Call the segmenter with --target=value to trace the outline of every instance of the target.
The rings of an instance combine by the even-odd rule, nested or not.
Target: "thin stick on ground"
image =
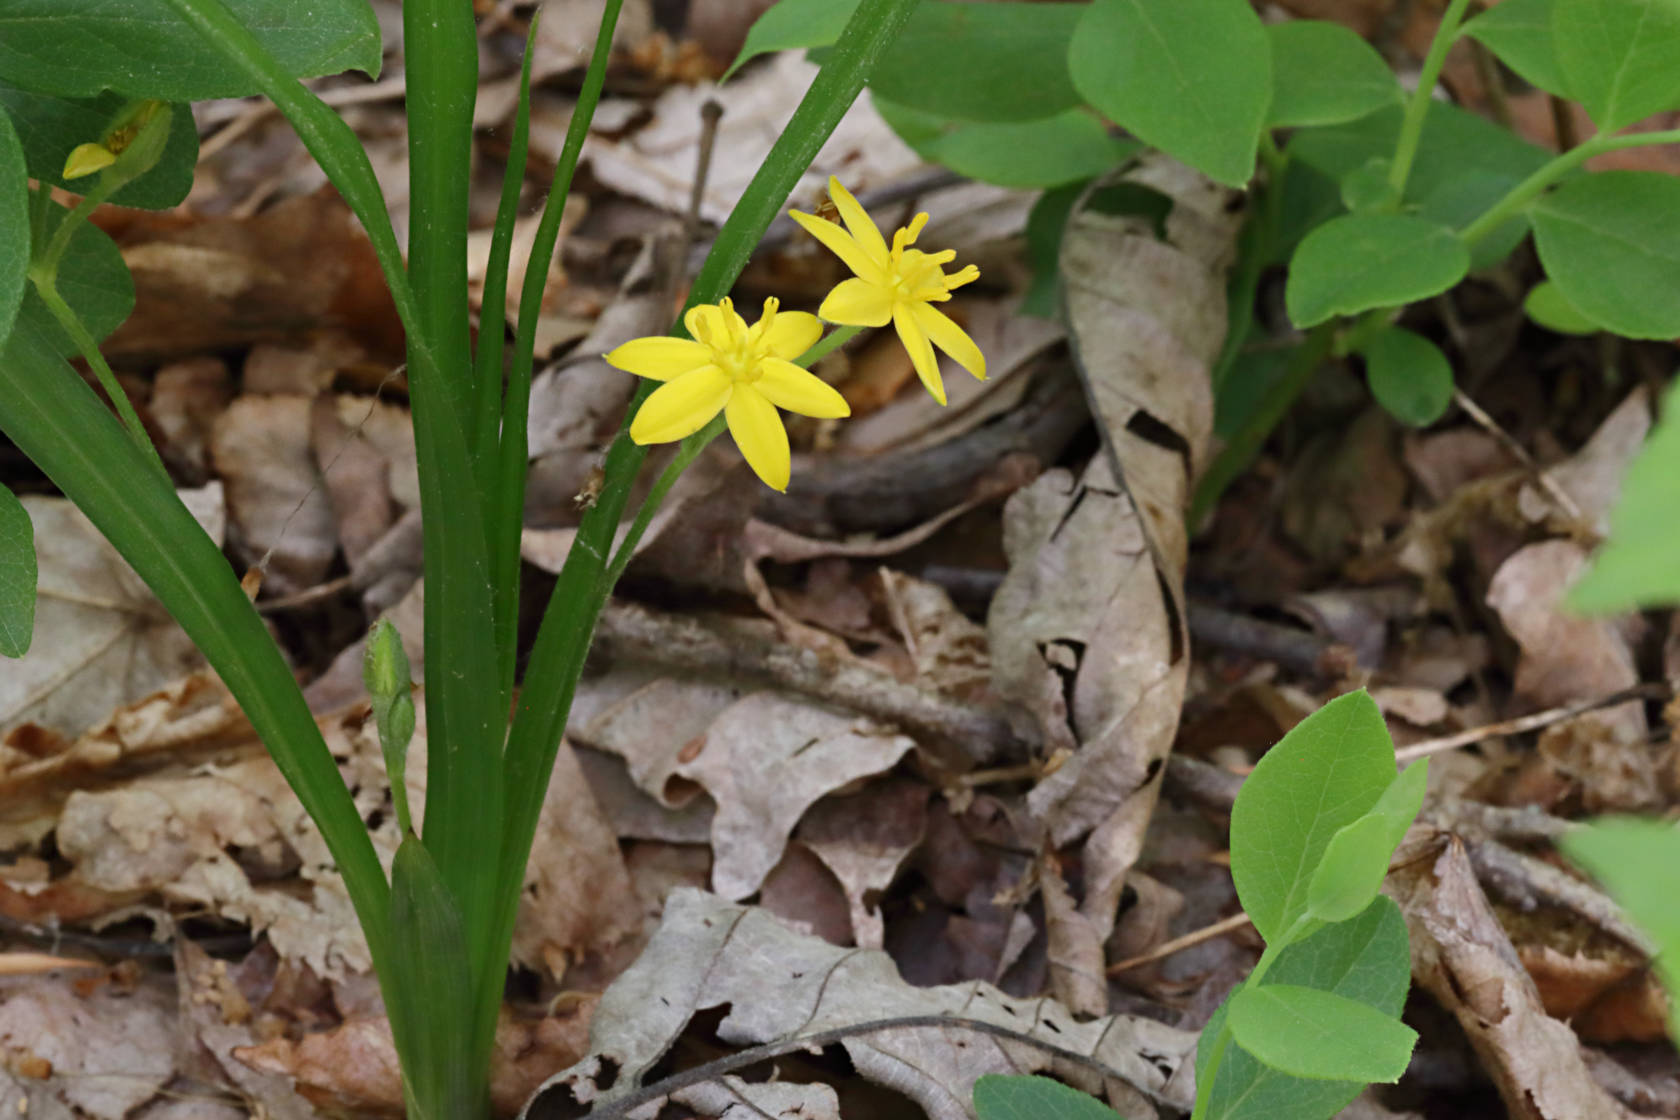
[[[1403,764],[1421,758],[1476,744],[1488,739],[1539,730],[1577,718],[1586,713],[1634,701],[1667,699],[1673,692],[1668,685],[1661,683],[1646,683],[1603,697],[1490,724],[1449,735],[1425,740],[1396,749],[1396,760]]]
[[[1147,964],[1164,959],[1180,951],[1219,937],[1251,925],[1252,921],[1246,912],[1239,912],[1203,928],[1162,943],[1144,954],[1124,959],[1108,967],[1107,974],[1111,977]]]

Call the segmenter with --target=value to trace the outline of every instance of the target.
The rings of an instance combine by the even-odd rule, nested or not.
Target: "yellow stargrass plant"
[[[750,466],[766,485],[784,492],[790,479],[790,452],[786,431],[777,408],[816,418],[837,418],[850,415],[849,405],[837,391],[794,362],[818,343],[823,331],[818,317],[804,312],[779,312],[776,298],[766,299],[760,321],[749,326],[726,297],[716,305],[698,305],[687,311],[683,322],[693,338],[649,337],[630,340],[604,356],[612,366],[663,384],[644,401],[629,429],[632,440],[642,445],[679,441],[701,430],[722,411],[734,440]]]
[[[943,266],[956,258],[954,249],[931,253],[913,247],[930,216],[919,212],[909,225],[894,232],[890,246],[858,201],[831,175],[828,192],[846,228],[816,216],[791,210],[790,217],[838,256],[855,275],[836,286],[821,304],[817,315],[832,323],[862,327],[882,327],[891,321],[911,357],[918,376],[934,398],[943,406],[947,399],[934,348],[938,347],[978,379],[986,379],[985,355],[966,332],[932,304],[949,301],[951,291],[978,278],[980,270],[971,264],[947,275]]]

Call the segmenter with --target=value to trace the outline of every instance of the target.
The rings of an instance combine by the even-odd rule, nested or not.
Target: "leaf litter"
[[[1082,206],[1062,244],[1063,322],[1020,315],[1019,238],[1033,195],[929,178],[865,103],[848,117],[792,203],[808,205],[831,170],[885,213],[907,196],[936,215],[924,237],[982,261],[987,284],[948,305],[992,359],[990,382],[950,376],[951,408],[932,408],[894,339],[865,336],[818,368],[853,404],[852,423],[795,427],[796,482],[786,499],[753,490],[732,451],[717,447],[691,471],[645,537],[581,686],[538,834],[498,1043],[497,1110],[539,1116],[559,1095],[652,1116],[665,1099],[702,1116],[968,1115],[968,1088],[981,1072],[1046,1070],[1140,1118],[1187,1108],[1193,1032],[1254,961],[1222,860],[1230,792],[1246,767],[1302,714],[1351,685],[1372,686],[1403,749],[1472,737],[1443,763],[1413,845],[1425,854],[1390,878],[1413,931],[1422,1077],[1355,1102],[1348,1115],[1409,1115],[1496,1091],[1518,1116],[1680,1115],[1645,950],[1597,890],[1547,862],[1549,836],[1586,811],[1666,808],[1680,790],[1665,714],[1638,699],[1576,711],[1654,679],[1659,630],[1638,619],[1579,620],[1560,607],[1650,421],[1650,391],[1598,384],[1593,353],[1566,343],[1535,373],[1537,341],[1468,302],[1447,329],[1477,365],[1460,409],[1427,433],[1399,433],[1334,371],[1193,538],[1183,524],[1190,489],[1216,449],[1209,370],[1226,328],[1224,280],[1242,213],[1226,192],[1166,161],[1144,160],[1125,175],[1174,203],[1163,225]],[[66,936],[75,953],[126,961],[92,985],[50,973],[10,979],[0,1005],[4,1106],[52,1117],[364,1114],[400,1108],[390,1039],[348,904],[322,845],[221,688],[121,563],[57,499],[30,496],[44,578],[36,661],[3,676],[1,916],[15,941]],[[287,130],[249,102],[197,106],[208,141],[193,199],[176,215],[101,214],[135,270],[141,309],[111,345],[170,466],[240,566],[261,565],[260,605],[299,673],[382,854],[395,846],[388,791],[360,702],[360,639],[372,617],[394,617],[420,665],[418,523],[398,331],[366,246]],[[752,19],[747,5],[691,4],[687,24],[630,0],[607,93],[543,296],[524,555],[534,579],[557,568],[632,385],[595,357],[621,339],[657,332],[679,304],[700,105],[715,97],[725,108],[700,228],[725,213],[811,69],[792,53],[762,61],[722,88],[708,83]],[[549,0],[532,146],[550,157],[567,122],[594,0]],[[317,83],[365,137],[405,226],[399,78]],[[488,18],[476,139],[486,170],[499,170],[525,2]],[[777,224],[737,293],[825,291],[832,263]],[[1383,36],[1388,3],[1327,12]],[[474,193],[482,249],[494,189]],[[135,982],[134,960],[167,962]]]

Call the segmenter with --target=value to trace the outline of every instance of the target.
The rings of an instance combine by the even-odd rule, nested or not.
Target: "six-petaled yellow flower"
[[[948,276],[941,267],[956,257],[952,249],[931,254],[912,247],[930,217],[925,211],[894,233],[890,247],[867,213],[837,179],[829,177],[829,193],[847,229],[815,216],[795,211],[790,216],[838,256],[856,276],[837,285],[819,308],[818,316],[836,324],[876,327],[892,322],[926,388],[941,405],[947,401],[933,346],[937,346],[980,380],[986,378],[985,359],[975,342],[954,322],[931,304],[950,300],[950,291],[979,277],[978,268],[971,264]]]
[[[819,340],[823,329],[817,317],[803,312],[778,312],[778,300],[766,299],[761,320],[749,327],[726,297],[719,305],[699,305],[688,310],[683,320],[693,340],[652,336],[629,341],[604,356],[608,364],[639,376],[663,382],[644,402],[631,424],[631,438],[641,445],[678,441],[702,429],[722,410],[731,433],[747,462],[766,484],[782,492],[791,477],[788,438],[777,408],[821,419],[849,416],[849,405],[835,389],[792,362]]]

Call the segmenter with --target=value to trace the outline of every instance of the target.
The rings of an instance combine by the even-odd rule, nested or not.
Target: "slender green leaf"
[[[1270,45],[1258,16],[1245,0],[1096,0],[1085,10],[1067,57],[1073,83],[1091,105],[1143,140],[1229,186],[1244,186],[1252,176],[1260,132],[1266,119],[1272,88]]]
[[[1671,822],[1628,818],[1606,818],[1575,828],[1561,838],[1560,845],[1567,856],[1601,881],[1636,924],[1652,938],[1656,948],[1655,966],[1669,997],[1669,1031],[1671,1039],[1680,1042],[1680,896],[1674,889],[1674,868],[1680,865],[1680,833]]]
[[[1104,125],[1085,110],[1073,109],[1042,120],[985,124],[953,121],[894,103],[877,94],[873,103],[887,123],[925,160],[945,166],[971,179],[1019,189],[1046,189],[1088,179],[1107,171],[1139,150],[1140,144],[1110,135]]]
[[[1552,0],[1553,46],[1558,68],[1571,95],[1582,104],[1602,132],[1614,132],[1655,113],[1680,106],[1680,67],[1677,63],[1676,44],[1680,42],[1680,4],[1674,0]]]
[[[1268,977],[1272,982],[1316,988],[1359,1001],[1387,1015],[1398,1016],[1409,991],[1411,974],[1406,924],[1394,901],[1380,896],[1356,918],[1326,927],[1283,950]],[[1239,1047],[1229,1047],[1208,1098],[1207,1120],[1256,1120],[1284,1116],[1292,1120],[1330,1120],[1363,1088],[1363,1082],[1298,1079],[1265,1066]],[[1199,1081],[1204,1076],[1206,1059],[1227,1017],[1228,1003],[1218,1008],[1199,1039],[1196,1070]]]
[[[1323,224],[1303,239],[1292,258],[1284,296],[1291,320],[1300,328],[1312,327],[1337,315],[1349,315],[1376,308],[1404,305],[1450,289],[1468,273],[1469,252],[1453,231],[1428,220],[1408,215],[1366,213],[1343,216]]]
[[[978,1120],[1120,1120],[1115,1111],[1093,1097],[1047,1077],[986,1075],[975,1080],[973,1095],[974,1108]]]
[[[1370,337],[1360,349],[1366,363],[1367,382],[1376,400],[1394,417],[1413,427],[1427,426],[1440,418],[1451,402],[1454,385],[1453,371],[1447,358],[1433,342],[1405,329],[1391,326]]]
[[[28,89],[75,97],[92,97],[109,90],[128,96],[184,101],[249,95],[261,90],[244,69],[208,47],[166,0],[7,0],[0,8],[0,79]],[[290,78],[321,75],[356,69],[376,77],[383,57],[378,23],[367,0],[311,0],[306,10],[295,0],[228,0],[230,9]]]
[[[1265,1064],[1289,1075],[1310,1079],[1393,1083],[1405,1072],[1418,1034],[1393,1016],[1386,1015],[1361,1002],[1329,992],[1294,985],[1268,984],[1242,988],[1232,997],[1228,1020],[1237,1044]]]
[[[1502,0],[1464,24],[1463,33],[1478,40],[1521,77],[1538,88],[1561,97],[1570,98],[1568,86],[1553,46],[1553,12],[1555,0]]]
[[[833,43],[855,11],[858,0],[781,0],[760,16],[751,27],[740,51],[720,80],[725,82],[745,63],[758,56],[770,52],[826,46]]]
[[[463,1028],[473,1017],[473,996],[466,931],[460,909],[431,855],[417,836],[406,835],[393,859],[390,910],[394,974],[388,989],[396,998],[387,997],[393,1034],[402,1056],[405,1082],[423,1120],[448,1120],[486,1115],[487,1100],[482,1097],[483,1075],[474,1070],[471,1033]]]
[[[1590,320],[1629,338],[1670,339],[1680,335],[1680,263],[1680,179],[1657,172],[1613,171],[1582,176],[1567,182],[1537,203],[1531,214],[1538,251],[1547,273],[1569,303]]]
[[[1555,282],[1547,280],[1541,282],[1528,292],[1523,305],[1525,313],[1532,322],[1556,333],[1578,335],[1596,334],[1601,328],[1572,305]]]
[[[0,111],[10,112],[15,122],[31,177],[78,194],[86,190],[88,180],[65,181],[61,174],[69,153],[81,143],[96,141],[130,99],[111,93],[92,98],[71,98],[39,93],[0,83]],[[179,103],[172,108],[169,137],[158,163],[143,175],[122,187],[108,200],[111,204],[151,209],[168,209],[184,201],[191,187],[198,151],[198,137],[190,107]]]
[[[1680,563],[1676,563],[1673,532],[1675,510],[1680,510],[1680,382],[1667,393],[1660,420],[1628,470],[1619,499],[1610,515],[1610,535],[1586,573],[1570,592],[1569,603],[1576,610],[1597,613],[1619,612],[1638,606],[1654,606],[1680,603]]]
[[[1343,827],[1332,838],[1309,886],[1308,911],[1313,918],[1326,922],[1343,922],[1362,912],[1376,898],[1393,853],[1421,807],[1426,785],[1427,759],[1399,774],[1367,815]]]
[[[1030,120],[1053,116],[1079,105],[1080,97],[1068,75],[1068,49],[1085,6],[1081,4],[989,0],[985,2],[922,3],[870,73],[869,87],[891,101],[943,117],[987,123]]]
[[[0,106],[0,345],[4,342],[24,296],[31,253],[32,236],[30,217],[31,196],[23,149],[7,113]]]
[[[1265,29],[1270,42],[1273,85],[1267,125],[1272,128],[1335,124],[1354,120],[1401,101],[1401,90],[1392,72],[1377,51],[1360,36],[1340,24],[1317,20],[1295,20],[1270,25]]]
[[[27,653],[32,640],[37,588],[37,563],[32,524],[26,509],[7,487],[0,486],[0,656],[18,658]]]
[[[1059,256],[1061,243],[1072,208],[1086,187],[1085,183],[1074,183],[1043,192],[1029,213],[1025,231],[1028,259],[1032,269],[1032,283],[1020,306],[1021,313],[1044,318],[1054,318],[1058,313]]]
[[[1240,791],[1231,818],[1231,867],[1241,903],[1266,941],[1275,942],[1306,914],[1309,883],[1327,846],[1338,829],[1368,813],[1395,777],[1393,747],[1380,711],[1363,689],[1334,699],[1298,724],[1260,760]]]
[[[115,243],[102,230],[83,220],[72,234],[58,269],[56,285],[60,294],[80,318],[95,340],[102,340],[125,321],[135,305],[133,279]],[[57,354],[77,355],[79,347],[53,318],[32,286],[28,287],[21,306],[38,310],[37,320]],[[50,237],[70,212],[56,203],[48,204],[45,235]]]

